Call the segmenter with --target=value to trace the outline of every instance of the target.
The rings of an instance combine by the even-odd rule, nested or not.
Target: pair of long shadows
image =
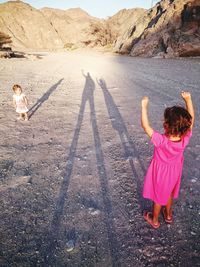
[[[57,201],[56,206],[51,225],[48,235],[47,239],[48,245],[45,256],[45,264],[49,265],[56,264],[55,253],[56,247],[58,246],[57,241],[59,235],[59,231],[65,202],[68,196],[67,195],[75,159],[77,146],[84,115],[86,103],[89,102],[92,128],[96,154],[97,166],[98,173],[100,181],[101,191],[103,200],[105,217],[104,218],[104,222],[106,226],[110,251],[112,259],[112,266],[118,266],[118,258],[119,252],[115,229],[113,222],[113,216],[112,207],[109,195],[108,186],[108,179],[105,166],[104,159],[98,127],[94,102],[94,97],[95,83],[88,72],[86,76],[83,71],[82,73],[85,78],[85,83],[82,95],[82,99],[77,121],[72,142],[70,147],[68,156],[67,160],[67,164],[64,177],[59,193]]]
[[[64,205],[67,198],[67,194],[73,169],[80,132],[85,110],[86,103],[89,102],[92,128],[96,154],[97,166],[98,174],[99,176],[104,208],[104,222],[106,226],[109,245],[112,261],[112,266],[120,266],[119,259],[119,247],[116,235],[116,231],[114,226],[113,217],[112,206],[109,194],[108,183],[108,179],[106,171],[105,164],[97,122],[94,100],[95,83],[88,72],[86,76],[83,71],[82,73],[85,78],[85,83],[82,95],[82,99],[74,134],[69,151],[64,177],[59,193],[52,221],[47,237],[47,248],[44,256],[45,264],[49,265],[56,264],[55,251],[58,246],[59,232],[62,217],[64,210]],[[140,180],[131,157],[136,155],[143,171],[146,171],[136,149],[128,133],[126,126],[120,113],[111,95],[108,90],[104,80],[102,79],[97,81],[103,92],[109,116],[116,119],[112,121],[113,128],[118,132],[125,154],[125,156],[130,157],[130,165],[137,184],[137,190],[138,198],[142,207],[142,200],[140,192],[141,185]],[[54,85],[41,100],[46,101],[51,93],[58,86]],[[35,105],[38,110],[41,101],[38,101],[38,105]]]

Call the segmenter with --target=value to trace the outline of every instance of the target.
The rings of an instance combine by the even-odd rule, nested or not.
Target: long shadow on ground
[[[141,194],[142,188],[142,184],[140,178],[134,165],[133,158],[137,158],[144,175],[146,171],[146,170],[142,161],[139,155],[139,153],[136,147],[130,137],[126,126],[117,106],[116,105],[112,96],[108,90],[106,83],[104,79],[98,79],[97,82],[101,88],[103,92],[105,101],[107,107],[108,113],[111,119],[112,126],[117,132],[121,141],[122,146],[124,151],[125,157],[129,159],[129,161],[133,175],[134,175],[134,182],[136,182],[137,188],[137,197],[139,201],[141,209],[141,211],[143,211],[146,205],[145,206],[146,201],[143,199]]]
[[[57,88],[64,79],[63,77],[62,79],[60,79],[57,83],[52,86],[45,92],[43,96],[39,98],[37,102],[30,108],[28,114],[29,112],[29,119],[33,116],[36,111],[41,107],[43,103],[49,99],[49,97]]]
[[[81,127],[84,115],[84,112],[87,101],[89,102],[92,127],[95,146],[96,153],[97,167],[99,177],[100,181],[101,191],[103,200],[105,217],[104,222],[106,226],[110,252],[112,259],[112,266],[119,266],[118,259],[119,252],[117,240],[114,226],[113,222],[113,218],[112,207],[109,195],[108,186],[108,179],[105,167],[104,159],[98,127],[94,102],[94,97],[95,83],[88,72],[86,76],[83,72],[83,76],[85,77],[85,84],[82,96],[82,100],[77,121],[73,138],[70,148],[67,160],[67,164],[63,181],[61,186],[56,205],[55,210],[52,221],[47,240],[48,244],[46,251],[45,259],[45,263],[49,266],[56,266],[55,251],[58,246],[58,239],[62,216],[64,212],[64,205],[66,200],[68,196],[67,194],[73,169],[78,141]]]

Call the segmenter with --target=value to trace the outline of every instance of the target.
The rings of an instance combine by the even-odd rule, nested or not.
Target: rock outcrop
[[[130,27],[138,21],[140,17],[142,17],[146,11],[145,9],[139,8],[135,8],[133,9],[125,9],[121,10],[113,16],[111,17],[106,21],[107,27],[110,31],[110,38],[111,43],[115,43],[118,38],[121,37],[124,32],[130,28],[128,27]]]
[[[114,50],[119,53],[127,53],[133,56],[154,57],[167,57],[190,56],[195,56],[200,55],[200,0],[195,0],[191,1],[185,0],[162,0],[154,8],[147,10],[143,16],[129,27],[129,29],[125,31],[123,35],[117,39]]]

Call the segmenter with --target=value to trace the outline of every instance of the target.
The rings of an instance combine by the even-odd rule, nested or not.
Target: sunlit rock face
[[[149,10],[133,24],[129,28],[117,41],[115,47],[115,51],[121,53],[129,53],[133,56],[154,57],[165,57],[188,56],[195,56],[200,55],[200,0],[191,1],[185,0],[162,0],[155,7]]]
[[[113,16],[107,19],[109,20],[106,21],[107,25],[107,28],[110,29],[111,35],[111,42],[115,44],[119,37],[120,40],[120,38],[124,33],[126,31],[134,24],[139,20],[139,18],[143,16],[146,11],[145,9],[139,8],[134,8],[132,9],[125,9],[121,10]]]
[[[57,50],[65,48],[72,49],[83,47],[92,47],[105,46],[109,41],[109,32],[106,28],[105,21],[93,17],[88,14],[79,8],[70,9],[65,11],[57,9],[46,8],[39,10],[34,8],[28,4],[24,3],[21,1],[11,1],[0,5],[0,31],[9,35],[12,39],[12,47],[17,49],[48,50]]]
[[[42,49],[47,50],[56,50],[65,48],[71,50],[78,48],[88,47],[91,48],[108,48],[112,51],[113,44],[116,40],[124,31],[128,27],[140,17],[145,11],[144,9],[125,9],[120,11],[115,15],[107,19],[99,19],[91,16],[86,12],[79,8],[74,8],[66,10],[62,10],[50,8],[44,8],[40,10],[34,8],[28,4],[26,4],[21,1],[11,1],[0,5],[0,30],[12,37],[12,47],[19,49],[27,49],[38,50]]]
[[[58,33],[52,27],[50,23],[39,10],[36,9],[31,6],[20,1],[11,2],[11,1],[4,4],[0,4],[0,31],[5,33],[9,35],[12,39],[12,47],[19,49],[33,48],[38,49],[43,49],[52,50],[59,49],[62,45],[62,41]]]
[[[104,46],[107,44],[108,34],[106,31],[104,20],[99,19],[91,16],[80,8],[76,8],[65,10],[61,10],[49,8],[43,8],[41,11],[59,35],[63,43],[63,47],[70,49],[73,49],[83,47],[93,47]]]

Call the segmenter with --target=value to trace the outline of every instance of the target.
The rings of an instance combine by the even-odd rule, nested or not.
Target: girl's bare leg
[[[162,206],[158,204],[154,203],[153,204],[153,219],[152,220],[154,224],[158,224],[159,223],[158,219],[161,209]]]
[[[170,198],[169,198],[166,206],[165,207],[165,211],[163,212],[166,212],[166,216],[168,220],[169,218],[169,221],[172,217],[172,209],[173,199],[171,195]]]

